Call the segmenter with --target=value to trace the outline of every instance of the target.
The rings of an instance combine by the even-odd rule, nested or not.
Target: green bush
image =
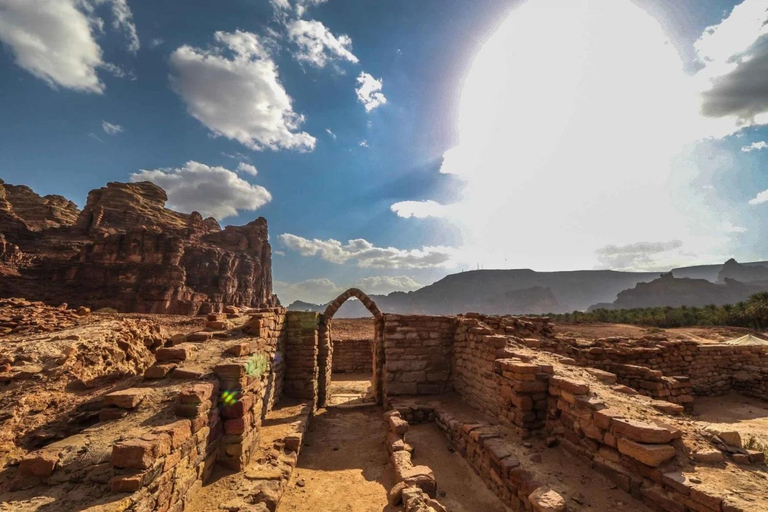
[[[245,366],[247,376],[248,375],[255,378],[260,378],[267,370],[268,365],[267,362],[267,358],[265,354],[256,354],[249,358]]]

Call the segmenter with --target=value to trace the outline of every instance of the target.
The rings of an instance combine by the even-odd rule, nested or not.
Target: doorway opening
[[[319,366],[318,407],[335,406],[349,407],[361,405],[382,403],[382,386],[380,381],[384,364],[383,348],[384,316],[373,301],[363,292],[354,288],[346,291],[329,304],[321,318],[319,333]],[[340,319],[333,319],[340,307],[351,298],[357,299],[374,318]]]

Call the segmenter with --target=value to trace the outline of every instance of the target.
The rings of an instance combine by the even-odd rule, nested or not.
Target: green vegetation
[[[610,310],[600,309],[590,312],[578,312],[548,315],[556,322],[592,323],[596,322],[621,323],[660,328],[721,325],[728,326],[745,327],[759,330],[768,328],[768,292],[760,292],[753,295],[747,300],[735,304],[719,306],[711,305],[700,307],[672,306],[651,308]]]
[[[253,355],[246,363],[245,369],[247,374],[252,377],[257,378],[261,377],[267,370],[267,359],[266,355],[262,353]]]
[[[764,443],[754,436],[750,435],[744,443],[742,448],[749,450],[759,451],[765,453],[768,457],[768,444]]]

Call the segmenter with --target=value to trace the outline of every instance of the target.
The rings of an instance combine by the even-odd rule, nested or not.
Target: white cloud
[[[329,0],[296,0],[293,3],[293,8],[297,16],[302,16],[306,11],[310,7],[325,3]],[[276,10],[287,11],[291,9],[291,2],[288,0],[270,0],[270,2]]]
[[[237,170],[239,172],[249,174],[253,176],[257,176],[258,172],[255,166],[242,162],[241,161],[238,165]]]
[[[253,211],[270,202],[271,194],[263,187],[251,184],[242,179],[234,172],[222,167],[213,167],[190,160],[181,168],[146,170],[131,174],[131,182],[150,181],[162,187],[168,193],[168,207],[186,213],[197,211],[205,217],[212,216],[220,220],[228,217],[237,215],[240,210]]]
[[[94,39],[92,23],[88,16],[78,8],[76,0],[0,0],[0,40],[11,48],[19,66],[53,86],[59,86],[83,92],[102,93],[105,87],[97,75],[97,68],[103,65],[101,49]]]
[[[707,28],[695,44],[699,59],[704,63],[704,67],[697,75],[703,89],[703,100],[702,112],[709,117],[727,119],[732,125],[732,132],[747,126],[768,124],[768,83],[765,78],[768,67],[768,5],[765,0],[745,0],[737,6],[718,24]]]
[[[325,131],[335,140],[337,139],[337,135],[331,130],[328,128],[327,127]]]
[[[174,51],[170,60],[173,71],[171,82],[174,90],[184,99],[191,114],[211,130],[213,134],[235,140],[254,150],[269,150],[287,149],[310,151],[314,149],[316,141],[314,137],[298,130],[304,119],[293,111],[292,101],[279,80],[277,66],[256,35],[248,32],[238,31],[231,33],[215,32],[215,44],[211,49],[205,50],[185,45]]]
[[[95,38],[95,33],[102,31],[103,21],[95,15],[95,8],[105,3],[112,6],[113,27],[124,31],[129,37],[128,49],[134,53],[140,45],[132,19],[132,14],[125,0],[0,0],[0,41],[11,49],[17,65],[54,87],[61,87],[87,93],[102,93],[105,88],[96,71],[101,68],[111,71],[120,70],[115,66],[103,61],[101,48]]]
[[[722,228],[726,233],[733,233],[738,234],[748,232],[747,228],[740,226],[735,225],[728,221],[723,223]]]
[[[351,52],[352,40],[346,35],[334,36],[321,22],[314,20],[309,21],[298,19],[290,22],[287,26],[289,39],[299,47],[299,51],[293,55],[298,60],[322,69],[329,61],[338,60],[344,60],[354,63],[358,63],[358,58]]]
[[[358,86],[355,90],[359,101],[364,105],[367,112],[368,112],[388,102],[385,96],[382,92],[383,84],[382,79],[376,79],[371,75],[362,71],[357,80]]]
[[[355,286],[361,289],[368,294],[387,294],[396,291],[412,291],[424,287],[409,276],[400,275],[402,276],[372,276],[359,279],[356,281]]]
[[[364,147],[366,148],[370,147],[368,142],[364,138],[359,144],[360,147]]]
[[[423,247],[422,249],[404,250],[391,247],[377,247],[363,239],[354,239],[345,244],[333,239],[325,240],[315,239],[311,240],[291,234],[281,234],[278,239],[287,247],[303,256],[317,256],[326,261],[338,264],[349,262],[355,262],[360,268],[432,268],[448,266],[451,258],[450,249],[443,247]]]
[[[391,205],[391,210],[400,217],[405,218],[425,218],[429,217],[440,218],[445,217],[448,213],[448,208],[444,205],[432,200],[424,201],[403,201]]]
[[[757,205],[762,204],[768,202],[768,190],[764,190],[756,195],[756,197],[747,202],[751,205]]]
[[[161,38],[155,38],[150,41],[150,46],[151,48],[155,48],[163,44],[164,42],[165,41]]]
[[[757,151],[768,148],[768,144],[764,141],[757,141],[759,142],[754,142],[751,144],[747,146],[743,146],[741,149],[742,152],[748,152]]]
[[[127,0],[91,0],[94,5],[110,4],[112,8],[113,20],[113,28],[116,30],[122,30],[125,34],[129,42],[128,50],[134,53],[140,49],[140,42],[137,33],[136,27],[133,21],[133,14],[127,3]],[[82,0],[84,3],[88,0]]]
[[[121,125],[117,124],[110,123],[106,121],[102,121],[102,125],[103,131],[109,135],[113,136],[123,132],[124,128]]]
[[[638,271],[649,270],[668,269],[671,265],[658,260],[657,255],[682,248],[682,241],[675,240],[667,242],[639,242],[622,246],[608,245],[597,250],[596,253],[600,266],[607,269]]]

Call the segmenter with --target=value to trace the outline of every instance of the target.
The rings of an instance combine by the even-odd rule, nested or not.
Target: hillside
[[[471,311],[493,314],[532,314],[561,313],[598,307],[613,308],[676,305],[723,304],[746,299],[750,294],[763,289],[760,283],[746,285],[727,277],[728,284],[715,284],[723,275],[762,276],[764,271],[763,262],[740,264],[734,261],[724,264],[683,267],[672,270],[663,281],[659,272],[623,272],[607,270],[590,270],[547,272],[539,272],[528,269],[508,270],[478,270],[449,275],[433,284],[412,292],[395,292],[388,295],[371,296],[383,311],[397,313],[448,315]],[[368,316],[367,310],[358,301],[347,301],[336,315],[342,317],[353,318]],[[325,306],[296,301],[288,309],[323,312]]]

